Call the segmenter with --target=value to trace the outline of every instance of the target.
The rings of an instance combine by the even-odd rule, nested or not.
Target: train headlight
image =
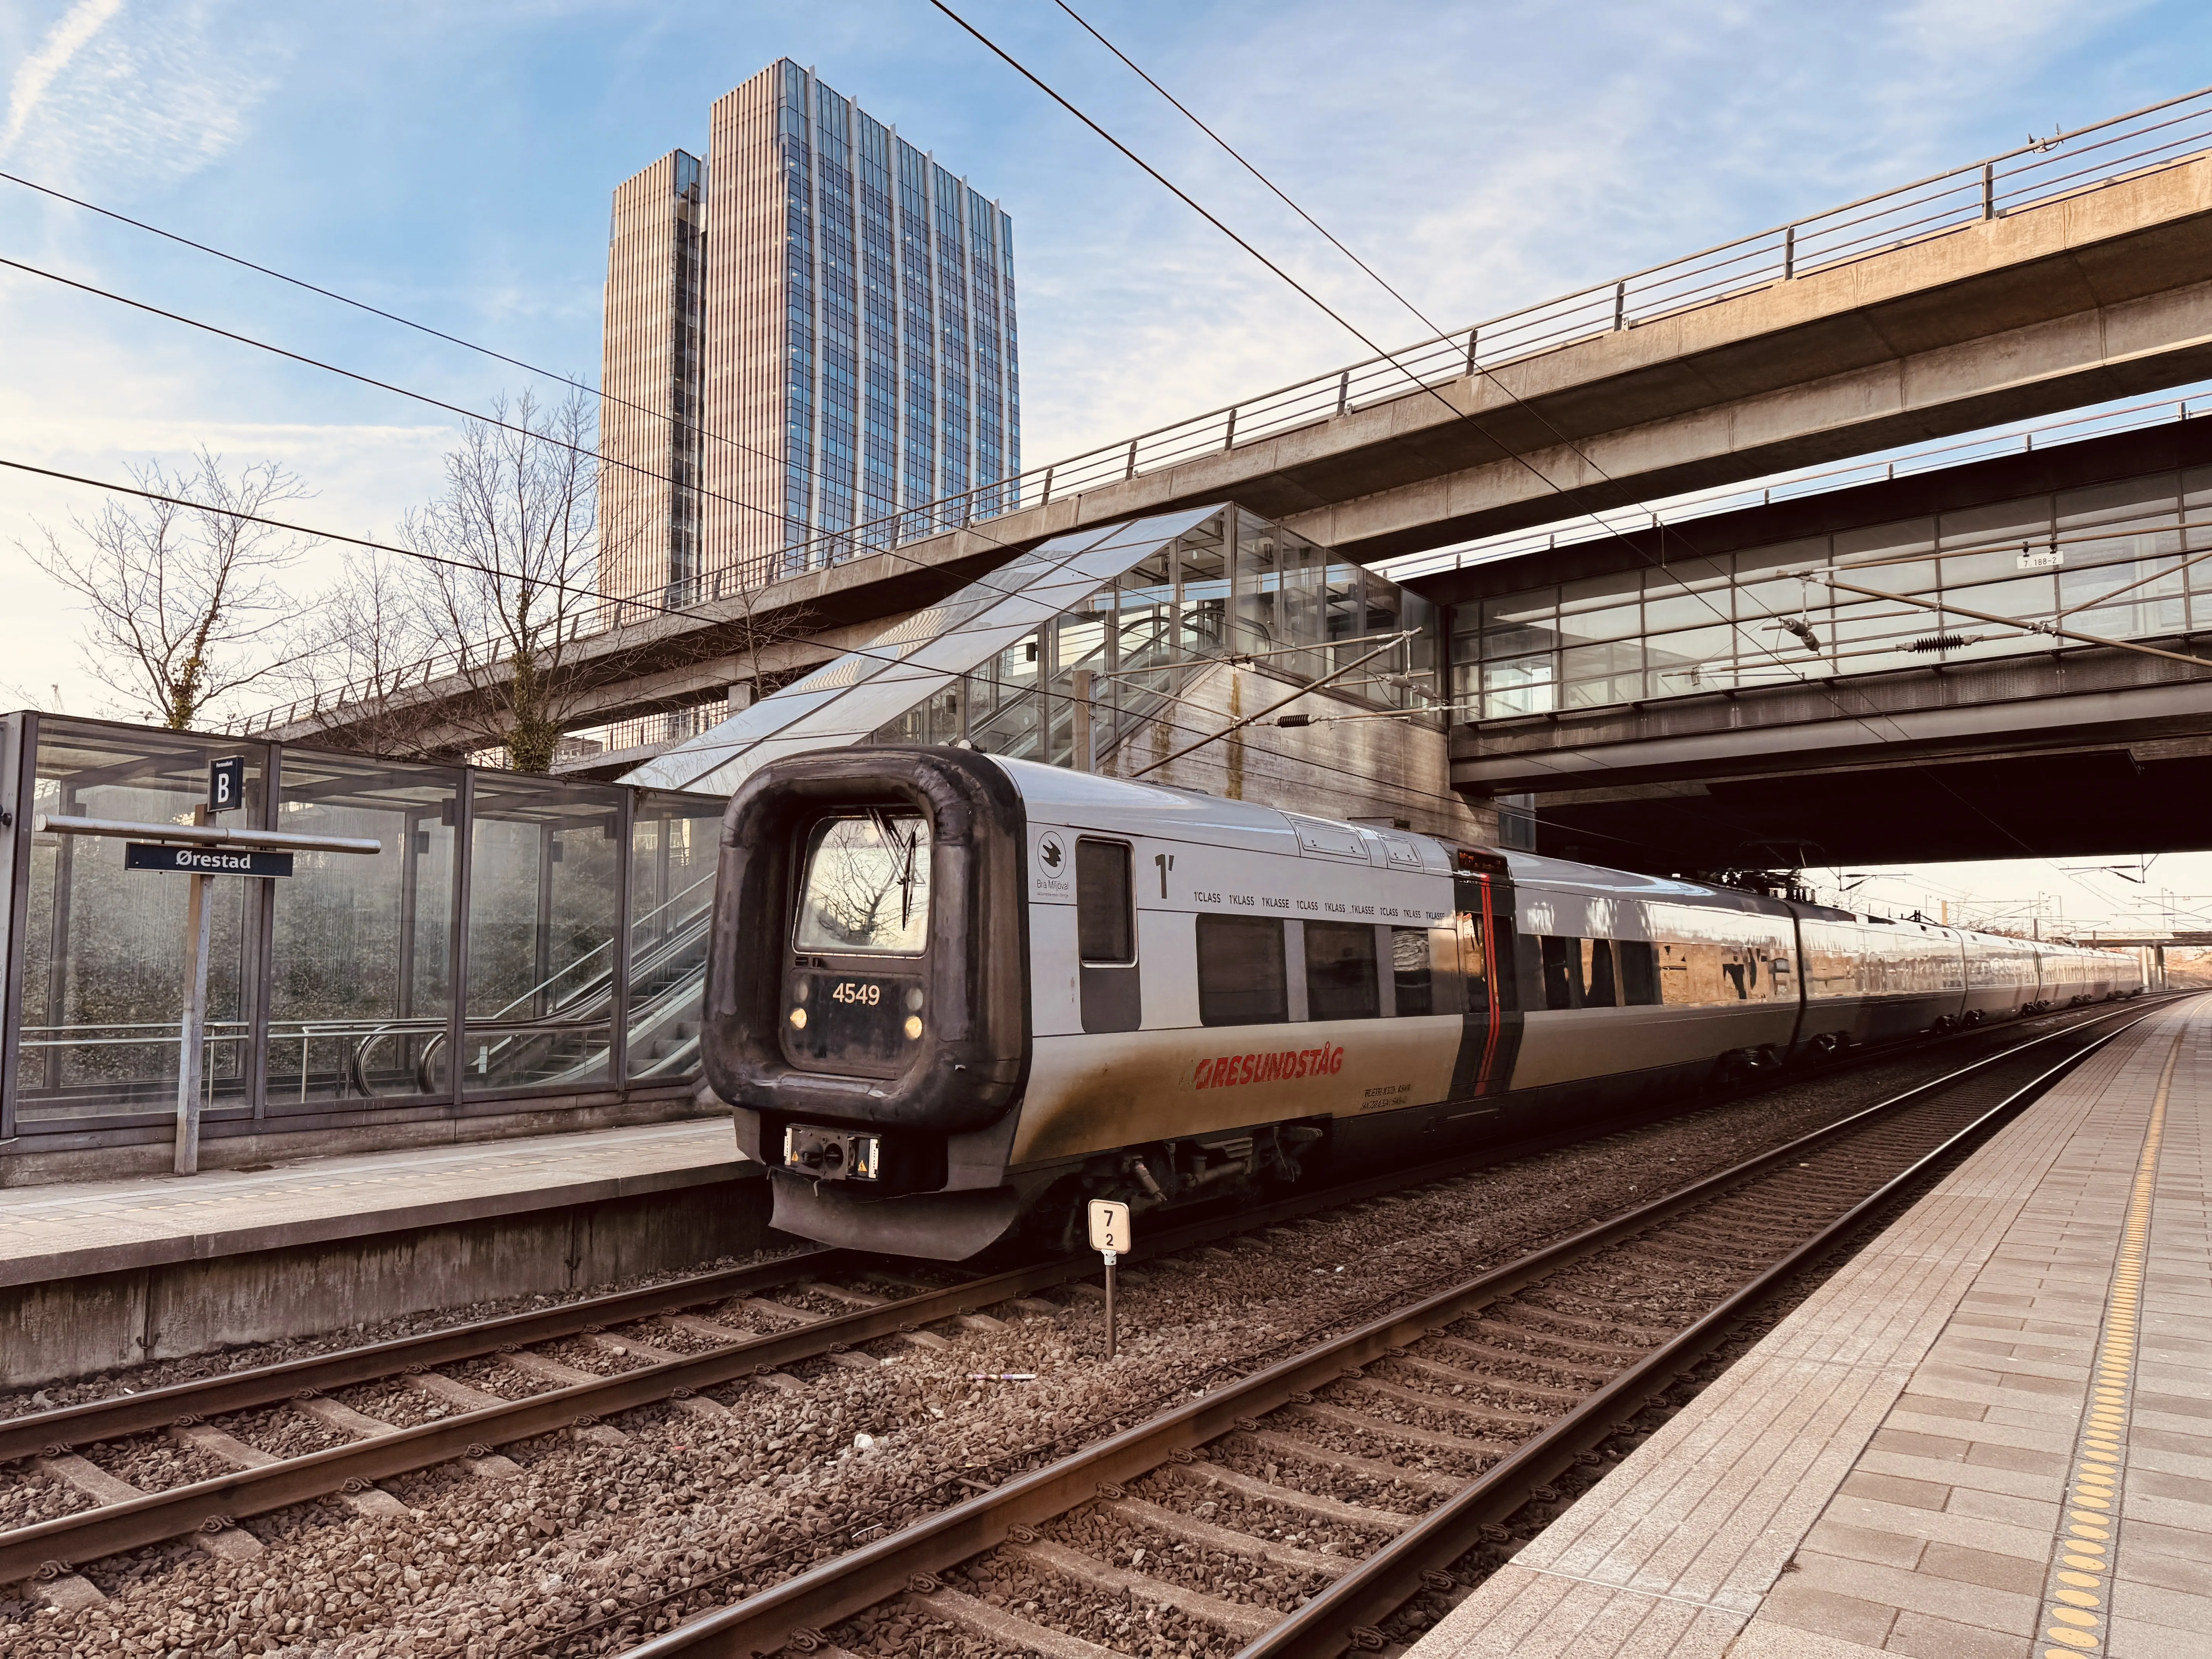
[[[803,1007],[795,1007],[791,1010],[788,1018],[793,1029],[804,1030],[807,1024],[807,1012]]]
[[[906,1036],[910,1040],[917,1040],[921,1036],[923,1030],[923,1024],[919,1016],[909,1016],[904,1022],[903,1028]]]

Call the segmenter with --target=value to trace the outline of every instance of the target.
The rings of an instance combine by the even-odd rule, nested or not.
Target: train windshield
[[[931,841],[927,821],[911,811],[880,808],[866,813],[830,818],[817,825],[810,839],[803,893],[793,944],[800,951],[921,953],[927,944]]]

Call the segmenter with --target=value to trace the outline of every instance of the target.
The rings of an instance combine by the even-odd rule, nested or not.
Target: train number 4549
[[[878,1006],[882,1000],[883,988],[880,984],[847,981],[839,982],[831,992],[831,999],[842,1003],[872,1006]]]

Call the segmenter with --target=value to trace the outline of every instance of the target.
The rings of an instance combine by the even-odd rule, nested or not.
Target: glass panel
[[[466,1030],[461,1056],[465,1087],[472,1091],[533,1085],[552,1089],[590,1087],[609,1081],[621,843],[619,797],[614,790],[479,773],[475,792],[471,840]]]
[[[1331,564],[1327,568],[1324,596],[1324,637],[1332,641],[1349,639],[1361,633],[1364,617],[1361,593],[1362,570],[1357,566]]]
[[[704,982],[722,811],[720,803],[695,797],[653,794],[640,796],[632,825],[630,855],[629,965],[625,1052],[626,1078],[632,1082],[687,1078],[697,1072]]]
[[[1084,838],[1078,841],[1076,862],[1078,924],[1079,960],[1085,964],[1121,965],[1135,960],[1131,847],[1126,843]]]
[[[1556,612],[1557,589],[1549,586],[1484,600],[1481,608],[1482,626],[1485,629],[1547,623]]]
[[[46,833],[32,837],[23,968],[18,1123],[123,1113],[173,1113],[184,991],[189,878],[164,872],[125,872],[123,840]],[[41,721],[31,811],[164,825],[186,823],[208,797],[210,762],[234,755],[246,759],[246,809],[222,820],[236,825],[262,821],[266,752],[258,744],[47,717]],[[240,1116],[250,1112],[250,1027],[246,988],[256,979],[254,920],[270,880],[227,877],[210,879],[210,948],[204,1070],[210,1113]]]
[[[1432,970],[1431,931],[1425,928],[1394,928],[1390,929],[1395,1015],[1401,1018],[1425,1015],[1434,1012],[1434,977]]]
[[[1308,921],[1304,927],[1308,1018],[1316,1020],[1376,1018],[1379,1012],[1379,985],[1376,965],[1375,927],[1367,925]]]
[[[920,954],[927,943],[931,836],[927,821],[911,812],[879,810],[866,815],[829,818],[811,834],[794,945],[800,951]]]
[[[434,1074],[450,1016],[452,919],[459,770],[287,750],[281,763],[279,826],[285,831],[375,839],[384,849],[378,854],[304,854],[295,858],[295,875],[275,893],[268,1097],[271,1112],[315,1108],[336,1101],[404,1098],[445,1091],[447,1085]]]
[[[1656,696],[1682,694],[1716,685],[1723,687],[1734,683],[1730,675],[1732,629],[1720,626],[1662,635],[1643,641],[1650,695]]]
[[[1218,655],[1224,648],[1230,586],[1227,550],[1224,547],[1220,519],[1214,519],[1184,534],[1176,544],[1179,586],[1179,616],[1181,647],[1186,657]]]
[[[1486,719],[1549,712],[1553,706],[1553,660],[1547,655],[1498,662],[1486,662],[1482,666],[1483,714]]]
[[[1273,919],[1202,915],[1196,919],[1196,941],[1200,1022],[1208,1026],[1282,1023],[1287,1020],[1287,988],[1282,924]]]
[[[1275,527],[1255,515],[1239,512],[1235,583],[1235,649],[1262,651],[1294,644],[1285,612],[1282,574],[1277,568],[1277,541]]]
[[[1735,598],[1731,578],[1693,574],[1698,562],[1676,572],[1648,572],[1644,605],[1644,626],[1647,631],[1657,632],[1729,621],[1734,614]]]
[[[1569,615],[1563,610],[1559,624],[1559,635],[1563,644],[1632,638],[1642,630],[1641,606],[1632,601],[1627,605]]]
[[[1632,639],[1561,650],[1559,676],[1565,686],[1562,703],[1566,708],[1605,706],[1637,701],[1645,695],[1644,673],[1644,641]]]

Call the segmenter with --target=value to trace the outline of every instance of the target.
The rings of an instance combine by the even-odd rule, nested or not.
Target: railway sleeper
[[[1510,1304],[1494,1303],[1487,1311],[1502,1312],[1524,1310],[1539,1318],[1548,1319],[1571,1328],[1595,1332],[1621,1331],[1648,1338],[1647,1350],[1660,1347],[1677,1335],[1676,1331],[1651,1327],[1618,1318],[1599,1318],[1555,1309],[1540,1303],[1520,1299]]]
[[[1261,1538],[1139,1498],[1101,1499],[1100,1508],[1132,1525],[1188,1542],[1280,1566],[1339,1577],[1353,1565],[1356,1559],[1328,1554]]]
[[[1565,1389],[1485,1374],[1410,1355],[1394,1356],[1387,1362],[1443,1382],[1472,1388],[1479,1386],[1498,1393],[1524,1395],[1540,1401],[1566,1405],[1578,1403],[1589,1391],[1585,1389]]]
[[[1542,1368],[1589,1380],[1593,1384],[1607,1380],[1631,1361],[1618,1364],[1593,1364],[1589,1361],[1541,1355],[1444,1336],[1428,1338],[1428,1344],[1444,1356],[1479,1363],[1504,1363]]]
[[[1250,1475],[1200,1457],[1188,1464],[1169,1463],[1163,1471],[1203,1490],[1215,1486],[1250,1501],[1261,1502],[1316,1517],[1393,1534],[1413,1524],[1417,1516],[1304,1492]]]
[[[1518,1443],[1479,1439],[1400,1423],[1331,1405],[1317,1402],[1292,1404],[1278,1409],[1295,1419],[1303,1418],[1367,1434],[1380,1439],[1397,1441],[1477,1457],[1496,1458],[1510,1453]]]
[[[1408,1388],[1369,1376],[1345,1381],[1343,1385],[1371,1391],[1410,1407],[1418,1407],[1459,1415],[1478,1417],[1502,1425],[1524,1438],[1540,1431],[1551,1419],[1509,1413],[1461,1396],[1440,1395]],[[1485,1377],[1474,1379],[1486,1388],[1496,1389],[1495,1380]]]
[[[1625,1367],[1643,1357],[1644,1350],[1613,1344],[1596,1343],[1583,1339],[1565,1336],[1534,1327],[1497,1320],[1471,1321],[1476,1332],[1533,1341],[1539,1341]],[[1443,1340],[1458,1340],[1446,1336]]]
[[[1172,1608],[1247,1639],[1262,1633],[1280,1620],[1279,1612],[1236,1602],[1152,1577],[1137,1570],[1120,1567],[1054,1540],[1038,1539],[1034,1541],[1004,1544],[1000,1552],[1031,1567],[1103,1590]]]
[[[252,1445],[210,1425],[179,1425],[172,1426],[169,1435],[181,1443],[200,1449],[236,1468],[264,1468],[284,1460],[276,1455]],[[414,1513],[406,1504],[382,1488],[372,1486],[360,1492],[345,1492],[337,1494],[339,1501],[359,1515],[393,1518],[404,1517]]]
[[[1288,1435],[1264,1429],[1238,1431],[1228,1438],[1243,1442],[1276,1458],[1291,1458],[1383,1483],[1395,1483],[1443,1496],[1455,1492],[1467,1483],[1463,1479],[1419,1469],[1405,1468],[1386,1462],[1346,1454]]]
[[[902,1599],[911,1617],[933,1622],[951,1622],[975,1635],[1017,1652],[1038,1655],[1041,1659],[1127,1659],[1119,1651],[1051,1628],[956,1590],[941,1588],[926,1595],[912,1595]]]
[[[147,1492],[108,1473],[77,1453],[66,1453],[35,1459],[34,1466],[39,1471],[70,1486],[105,1506],[126,1503],[150,1496]],[[215,1531],[198,1530],[190,1534],[192,1542],[204,1552],[220,1559],[235,1562],[251,1559],[262,1554],[265,1547],[251,1533],[237,1526],[224,1526]]]

